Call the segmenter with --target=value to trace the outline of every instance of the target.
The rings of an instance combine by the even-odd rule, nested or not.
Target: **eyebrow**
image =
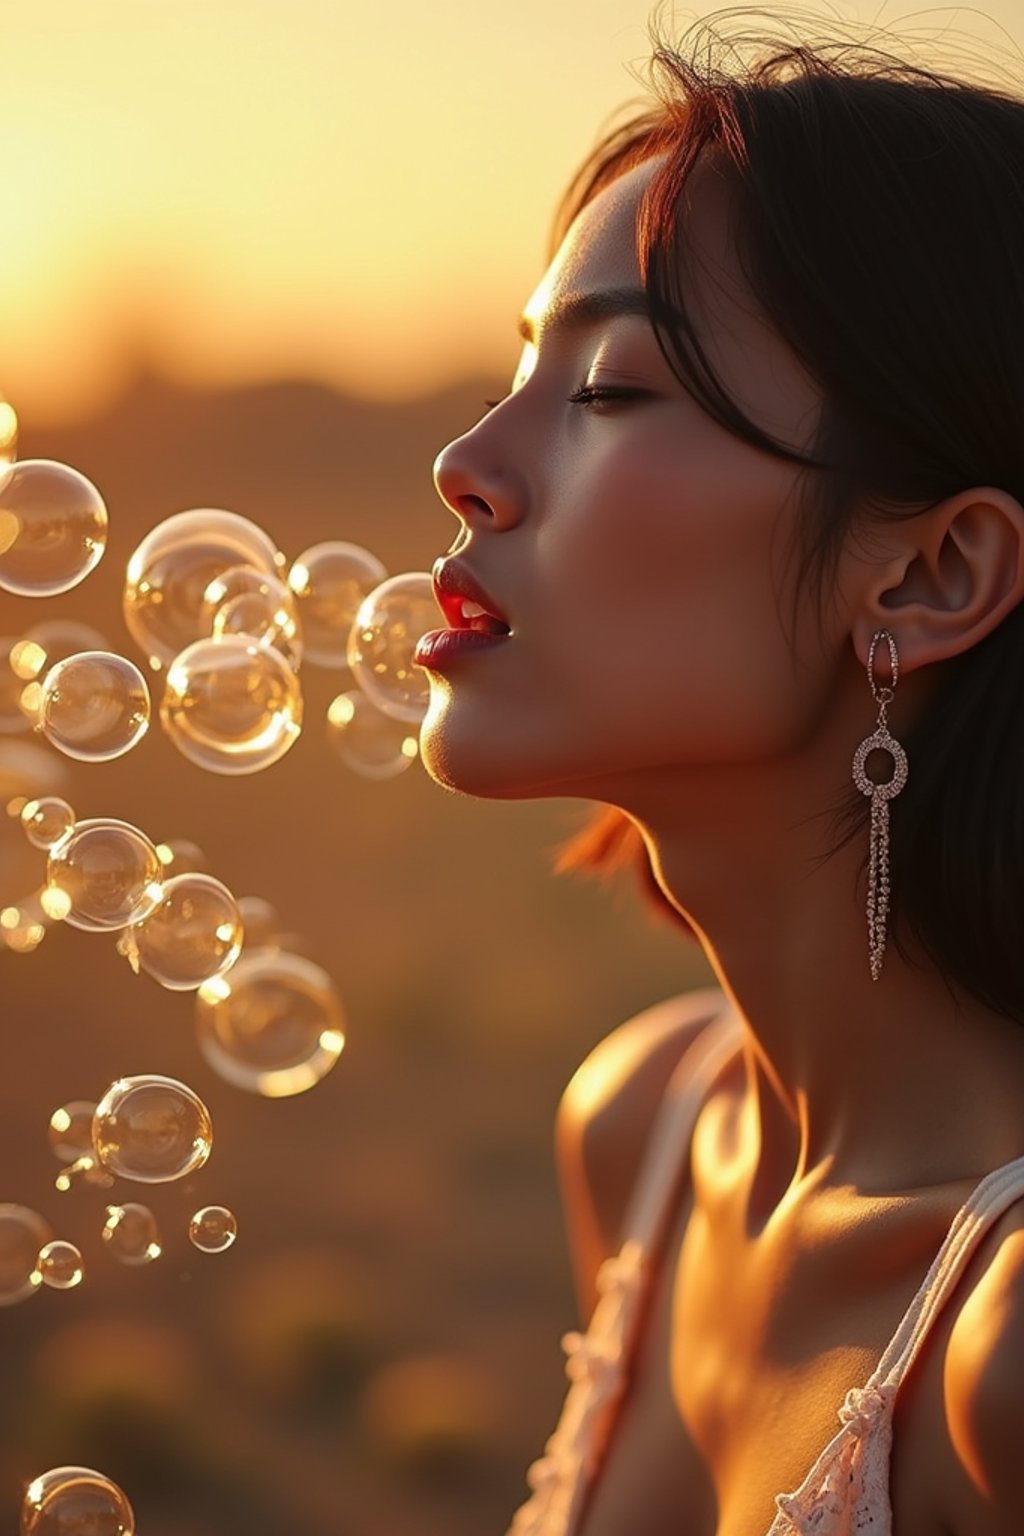
[[[525,313],[519,320],[519,335],[528,342],[535,343],[539,331],[578,329],[601,321],[620,316],[637,316],[651,321],[650,305],[647,293],[641,288],[614,288],[567,295],[548,311],[538,327]]]

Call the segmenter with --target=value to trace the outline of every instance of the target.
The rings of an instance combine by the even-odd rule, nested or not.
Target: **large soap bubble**
[[[242,919],[237,902],[228,888],[214,877],[200,873],[187,873],[166,879],[161,900],[143,920],[124,932],[122,948],[135,968],[140,968],[170,990],[191,990],[199,987],[203,982],[228,970],[240,955],[243,937]]]
[[[243,635],[214,640],[200,640],[187,647],[168,669],[160,716],[165,731],[181,753],[202,768],[221,774],[243,774],[259,771],[277,761],[289,750],[301,731],[302,696],[297,677],[277,650]]]
[[[0,1306],[8,1306],[36,1294],[41,1283],[37,1262],[39,1252],[53,1237],[53,1232],[43,1217],[33,1210],[17,1203],[0,1204]]]
[[[307,958],[264,948],[244,953],[228,973],[203,985],[197,993],[196,1016],[198,1043],[208,1063],[226,1082],[268,1097],[290,1096],[313,1087],[334,1065],[345,1043],[342,1006],[329,975]]]
[[[104,502],[95,486],[84,476],[67,465],[49,460],[22,460],[5,469],[0,480],[0,588],[22,596],[47,596],[63,593],[82,581],[102,558],[106,544],[108,516]]]
[[[204,1165],[212,1149],[212,1122],[205,1104],[185,1083],[164,1076],[152,1074],[120,1078],[111,1085],[97,1105],[92,1124],[93,1147],[101,1164],[113,1175],[143,1183],[169,1182],[186,1176]]]
[[[37,727],[50,743],[70,757],[87,762],[102,762],[121,756],[137,744],[150,726],[150,699],[146,681],[134,663],[116,654],[102,651],[89,651],[67,657],[48,670],[40,691]]]
[[[359,609],[349,637],[347,655],[356,682],[377,707],[394,718],[413,723],[422,722],[430,702],[430,683],[426,671],[412,662],[417,643],[424,634],[438,627],[438,610],[429,573],[413,572],[392,576],[367,596]]]
[[[130,634],[155,668],[168,665],[190,644],[204,635],[204,596],[214,578],[241,564],[277,575],[284,562],[270,537],[259,526],[233,512],[217,509],[195,509],[172,515],[149,532],[129,559],[123,598],[124,616]]]
[[[350,631],[363,600],[388,577],[386,568],[376,556],[360,546],[343,541],[328,541],[309,547],[298,556],[289,571],[288,584],[298,600],[306,659],[314,666],[344,670],[348,665],[347,648]]]
[[[407,770],[418,757],[418,739],[408,722],[397,720],[378,709],[365,694],[355,690],[337,696],[329,706],[327,714],[327,739],[334,752],[347,767],[364,778],[379,780],[391,778]]]
[[[137,827],[113,818],[91,818],[77,822],[72,832],[52,849],[47,866],[47,885],[41,900],[48,915],[84,930],[118,930],[143,917],[160,899],[163,867],[153,844]]]
[[[25,1494],[20,1521],[20,1536],[135,1536],[135,1518],[131,1505],[122,1490],[101,1472],[78,1466],[63,1466],[46,1472],[32,1481]]]

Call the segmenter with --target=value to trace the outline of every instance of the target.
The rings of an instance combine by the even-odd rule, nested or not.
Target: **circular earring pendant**
[[[893,799],[905,785],[908,775],[908,761],[904,750],[883,725],[858,746],[853,758],[852,773],[858,788],[867,796],[877,796],[885,800]],[[888,752],[893,759],[893,774],[887,782],[877,784],[866,775],[865,766],[868,755],[876,748]]]

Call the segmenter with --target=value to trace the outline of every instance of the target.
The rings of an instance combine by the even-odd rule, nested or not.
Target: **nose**
[[[522,515],[522,490],[518,483],[499,463],[492,442],[489,446],[477,436],[477,427],[448,444],[438,455],[433,466],[434,483],[441,499],[466,526],[499,531],[515,525]]]

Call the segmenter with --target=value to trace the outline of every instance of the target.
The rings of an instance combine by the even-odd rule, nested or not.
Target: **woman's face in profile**
[[[828,683],[817,638],[798,626],[796,663],[782,625],[788,597],[784,561],[799,468],[727,433],[700,408],[669,369],[648,319],[636,251],[637,205],[656,164],[651,161],[621,177],[584,208],[524,309],[524,348],[510,393],[436,459],[436,488],[460,521],[456,558],[486,590],[512,628],[507,641],[459,656],[431,673],[431,702],[421,736],[424,764],[439,783],[482,797],[585,796],[623,805],[660,770],[751,762],[794,749],[821,708]],[[711,166],[699,163],[688,184],[683,213],[693,254],[684,294],[711,361],[736,402],[768,431],[801,448],[813,442],[820,394],[795,359],[756,311],[732,244],[727,187]]]

